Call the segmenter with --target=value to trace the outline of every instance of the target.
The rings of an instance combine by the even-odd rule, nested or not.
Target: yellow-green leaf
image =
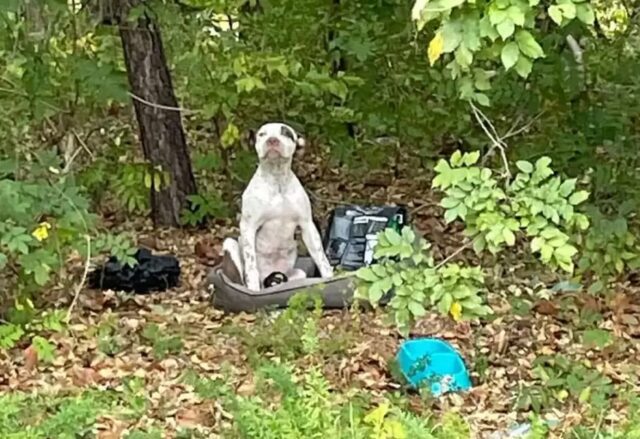
[[[441,32],[437,32],[433,39],[430,42],[428,48],[428,56],[430,64],[434,65],[437,60],[439,59],[443,52],[444,44],[444,39]]]

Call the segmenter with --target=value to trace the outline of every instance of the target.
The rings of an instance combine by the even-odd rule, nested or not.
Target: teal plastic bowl
[[[470,389],[471,385],[468,371],[460,355],[450,344],[438,339],[427,338],[406,341],[401,345],[397,355],[397,361],[401,370],[411,387],[417,388],[425,384],[429,384],[433,395],[437,396],[452,391],[462,391]]]

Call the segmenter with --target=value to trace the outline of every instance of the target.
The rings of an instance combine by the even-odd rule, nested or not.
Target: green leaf
[[[577,11],[576,9],[576,5],[570,1],[558,5],[558,7],[561,11],[564,17],[565,17],[570,20],[574,19],[576,16]]]
[[[490,106],[490,100],[488,96],[486,94],[482,93],[475,93],[474,96],[475,101],[479,104],[483,106],[488,107]]]
[[[466,68],[472,64],[473,60],[473,55],[464,45],[460,45],[455,52],[455,59],[459,66]]]
[[[589,286],[588,291],[591,294],[597,294],[603,291],[605,287],[605,285],[603,281],[599,280]]]
[[[518,59],[520,52],[517,43],[511,42],[506,44],[503,48],[501,52],[501,59],[504,66],[506,70],[508,70],[515,65]]]
[[[588,25],[593,25],[595,21],[595,14],[592,6],[588,3],[580,3],[576,5],[576,14],[579,20]]]
[[[563,182],[560,186],[559,189],[559,193],[564,197],[566,197],[574,191],[577,181],[577,179],[573,178],[575,179],[568,179]]]
[[[462,163],[462,154],[460,150],[456,150],[452,155],[450,159],[451,164],[453,167],[457,167],[461,165]]]
[[[586,191],[579,191],[572,194],[569,199],[569,203],[573,205],[577,205],[583,202],[588,199],[589,195],[590,194]]]
[[[502,232],[504,239],[508,246],[512,246],[515,245],[515,234],[510,230],[507,228],[503,228]]]
[[[467,0],[440,0],[440,7],[444,8],[448,8],[450,9],[458,6],[464,3]]]
[[[544,52],[542,48],[529,31],[523,30],[519,30],[516,35],[516,40],[518,44],[520,51],[526,55],[530,58],[534,59],[539,58],[544,56]]]
[[[384,293],[383,289],[381,288],[382,286],[380,281],[378,281],[373,283],[369,289],[368,293],[368,297],[371,304],[373,305],[378,304]]]
[[[595,329],[584,330],[582,343],[588,346],[595,346],[602,349],[612,342],[612,337],[609,331],[597,328]]]
[[[558,5],[553,5],[548,8],[548,13],[550,17],[556,24],[561,25],[562,25],[563,19],[563,13],[561,9],[560,9]]]
[[[409,302],[408,307],[409,311],[415,316],[417,317],[421,317],[425,315],[426,311],[422,304],[416,301],[411,301]]]
[[[521,160],[516,162],[516,166],[523,172],[527,174],[529,174],[533,172],[534,168],[533,166],[530,162]]]
[[[519,26],[523,26],[525,22],[525,15],[522,10],[518,6],[512,5],[507,9],[508,17],[512,20],[514,24]]]
[[[356,272],[356,276],[360,279],[370,282],[373,282],[378,280],[378,276],[376,276],[376,275],[370,267],[363,267]]]
[[[453,298],[451,294],[447,292],[447,293],[444,294],[442,298],[438,304],[438,309],[440,313],[445,315],[448,314],[450,309],[453,302]]]
[[[0,252],[0,270],[4,268],[6,265],[8,261],[8,259],[6,255],[4,253]]]
[[[557,258],[566,260],[570,260],[572,256],[573,256],[577,253],[577,249],[573,246],[569,244],[566,244],[566,245],[559,247],[555,249],[555,253]]]
[[[496,26],[508,19],[508,14],[506,10],[501,10],[497,8],[491,7],[490,7],[488,15],[489,16],[489,20],[491,25]]]
[[[496,26],[496,29],[503,40],[507,40],[510,36],[512,36],[515,30],[515,26],[513,21],[509,18],[506,19]]]
[[[463,159],[464,163],[468,166],[474,165],[478,161],[480,156],[480,152],[479,151],[475,151],[470,153],[465,154]]]
[[[35,282],[40,286],[44,286],[49,280],[49,272],[50,268],[46,265],[42,265],[35,267],[33,271]]]
[[[579,402],[583,404],[589,401],[591,397],[591,388],[592,387],[588,386],[580,392],[579,398]]]
[[[443,198],[440,204],[442,208],[449,209],[454,208],[460,204],[460,200],[450,197],[446,197],[444,198]]]
[[[515,66],[515,69],[519,76],[520,76],[524,79],[528,78],[532,70],[532,63],[526,56],[522,55],[518,59],[518,61]]]
[[[54,360],[55,356],[55,347],[47,340],[39,336],[35,336],[32,340],[32,344],[38,354],[38,358],[46,362],[50,362]]]
[[[446,223],[448,224],[452,222],[457,218],[458,214],[457,208],[456,210],[455,208],[446,211],[444,217]]]
[[[402,241],[402,237],[401,236],[395,229],[391,228],[387,228],[383,233],[389,242],[392,246],[396,246],[400,245]]]

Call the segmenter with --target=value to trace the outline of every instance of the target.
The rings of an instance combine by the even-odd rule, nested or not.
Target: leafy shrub
[[[578,264],[578,273],[593,277],[596,281],[590,286],[590,291],[596,293],[601,291],[605,288],[608,281],[620,275],[626,270],[634,270],[640,268],[640,246],[634,233],[630,230],[626,219],[621,216],[610,219],[603,215],[599,210],[591,209],[590,214],[593,226],[582,240],[582,252]]]
[[[382,259],[369,267],[364,267],[357,272],[358,278],[364,281],[358,288],[355,296],[368,299],[373,305],[379,303],[383,296],[393,290],[393,296],[388,304],[393,310],[397,327],[406,334],[410,328],[410,322],[426,314],[425,305],[433,306],[444,315],[450,314],[457,320],[463,317],[486,315],[492,311],[483,303],[480,296],[484,281],[484,275],[479,267],[463,267],[455,263],[449,263],[442,265],[435,265],[432,255],[428,252],[430,245],[422,238],[418,237],[409,227],[404,227],[401,234],[391,228],[379,233],[374,255],[376,259]]]
[[[466,223],[464,233],[471,241],[464,246],[472,245],[477,254],[488,248],[490,253],[497,254],[506,246],[515,246],[518,234],[531,238],[530,247],[533,253],[537,253],[544,264],[572,273],[574,269],[573,258],[578,250],[571,242],[570,234],[587,229],[590,223],[584,214],[576,212],[575,207],[589,197],[587,191],[576,191],[576,179],[560,180],[549,166],[552,160],[544,156],[533,165],[523,160],[516,163],[520,171],[512,180],[507,179],[503,190],[490,169],[475,165],[479,159],[479,152],[463,154],[456,150],[448,161],[440,160],[435,169],[437,173],[432,186],[443,190],[445,195],[440,204],[445,210],[444,218],[447,224],[459,218]],[[426,313],[425,305],[435,306],[441,314],[451,314],[456,320],[488,315],[491,311],[480,298],[484,281],[482,267],[467,267],[445,261],[437,265],[429,251],[430,245],[406,226],[400,234],[391,229],[379,233],[374,255],[379,261],[358,271],[357,275],[361,282],[356,296],[368,299],[373,305],[378,304],[385,294],[393,292],[393,297],[389,303],[394,313],[396,325],[402,333],[407,334],[413,321]]]

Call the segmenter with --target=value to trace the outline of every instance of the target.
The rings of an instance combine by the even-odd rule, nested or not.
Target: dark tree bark
[[[118,24],[130,86],[133,94],[149,103],[143,103],[135,98],[133,102],[138,122],[144,157],[155,167],[160,165],[163,171],[168,172],[170,176],[170,184],[162,186],[161,190],[151,188],[151,207],[154,226],[178,226],[181,211],[188,206],[187,196],[197,193],[196,186],[182,124],[180,112],[159,107],[178,107],[168,66],[165,57],[160,31],[152,18],[145,13],[136,21],[128,21],[126,17],[130,9],[143,3],[143,0],[112,0],[113,21]]]

